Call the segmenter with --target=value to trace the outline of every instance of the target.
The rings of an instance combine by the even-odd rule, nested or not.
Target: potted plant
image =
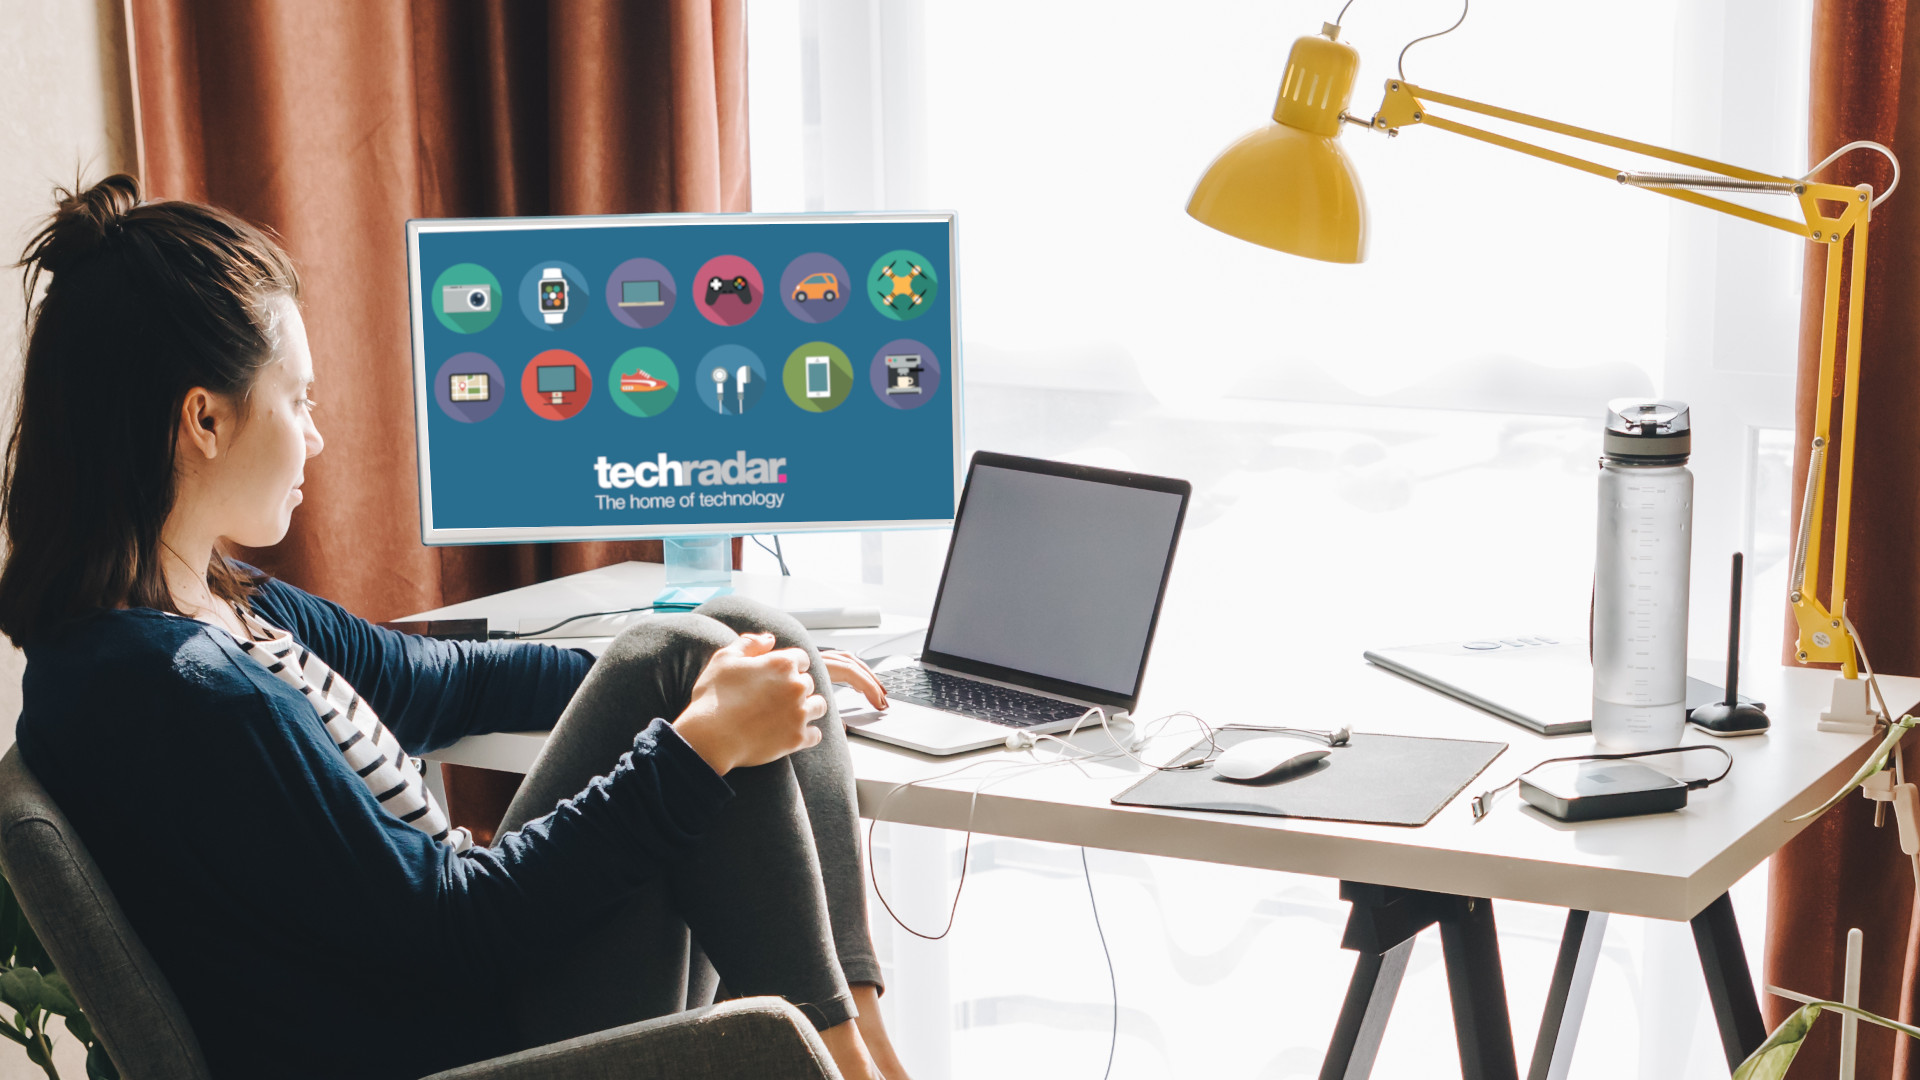
[[[47,1031],[54,1017],[62,1018],[66,1030],[86,1048],[85,1066],[88,1080],[118,1080],[118,1074],[106,1051],[83,1014],[63,976],[55,968],[15,898],[11,885],[0,875],[0,1002],[13,1010],[11,1018],[0,1017],[0,1035],[22,1046],[29,1060],[42,1069],[50,1080],[60,1080],[52,1058],[53,1036]]]

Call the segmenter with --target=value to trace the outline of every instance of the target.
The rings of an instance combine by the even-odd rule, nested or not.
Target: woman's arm
[[[400,633],[370,624],[336,604],[270,578],[252,600],[256,610],[270,622],[286,630],[344,678],[369,702],[408,753],[418,754],[450,744],[467,735],[496,731],[549,729],[554,723],[593,663],[585,652],[528,643],[450,641]]]

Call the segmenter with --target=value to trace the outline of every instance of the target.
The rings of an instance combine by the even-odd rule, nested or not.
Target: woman
[[[452,643],[391,633],[226,557],[222,545],[270,546],[285,536],[308,461],[324,445],[312,418],[314,378],[292,264],[268,237],[229,213],[183,201],[142,204],[131,176],[64,197],[23,258],[29,296],[42,273],[51,281],[30,322],[24,377],[0,500],[9,553],[0,575],[0,628],[28,653],[17,741],[26,764],[68,814],[179,997],[216,1076],[408,1077],[704,1003],[715,990],[705,954],[730,995],[779,994],[801,1007],[851,1080],[905,1076],[878,1020],[879,969],[867,934],[850,769],[829,681],[852,682],[879,705],[885,695],[857,659],[814,651],[787,617],[737,600],[645,622],[600,657],[538,645]],[[448,824],[410,756],[480,731],[554,728],[490,849]]]

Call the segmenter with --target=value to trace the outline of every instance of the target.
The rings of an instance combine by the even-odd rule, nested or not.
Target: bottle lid
[[[1680,401],[1625,398],[1609,401],[1603,440],[1604,457],[1637,464],[1683,464],[1690,454],[1691,431],[1688,405]]]

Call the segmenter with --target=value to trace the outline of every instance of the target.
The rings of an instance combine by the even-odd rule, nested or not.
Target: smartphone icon
[[[826,398],[832,395],[830,357],[822,355],[805,357],[806,373],[806,397],[811,398]]]

